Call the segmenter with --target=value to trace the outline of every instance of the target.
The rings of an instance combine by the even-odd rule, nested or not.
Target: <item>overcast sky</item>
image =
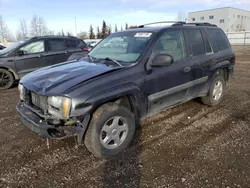
[[[123,28],[126,22],[130,25],[140,24],[157,21],[168,20],[175,20],[179,11],[186,12],[212,8],[229,6],[246,9],[250,10],[250,0],[0,0],[0,14],[4,19],[12,33],[15,34],[19,24],[19,19],[24,18],[29,22],[34,14],[42,16],[45,20],[49,29],[56,32],[62,29],[65,31],[69,31],[75,34],[75,23],[74,19],[76,16],[78,31],[88,31],[91,23],[96,28],[104,20],[113,27],[116,23],[119,29],[122,24]]]

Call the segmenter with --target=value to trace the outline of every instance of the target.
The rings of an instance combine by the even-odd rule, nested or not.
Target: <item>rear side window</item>
[[[193,30],[189,30],[187,31],[188,33],[189,42],[191,43],[193,55],[194,56],[205,54],[205,49],[203,40],[201,32],[199,29],[195,29]]]
[[[72,39],[68,39],[66,40],[69,47],[70,48],[85,48],[88,46],[81,40]]]
[[[222,30],[218,29],[207,29],[207,32],[209,37],[212,42],[213,43],[217,45],[218,50],[225,50],[231,47],[230,46],[230,45],[227,38],[225,34]]]
[[[49,40],[48,43],[48,47],[49,51],[59,51],[67,49],[66,43],[65,43],[63,39],[52,39],[54,40]]]
[[[205,34],[204,38],[204,42],[206,51],[207,54],[212,53],[213,53],[213,52],[210,42]]]

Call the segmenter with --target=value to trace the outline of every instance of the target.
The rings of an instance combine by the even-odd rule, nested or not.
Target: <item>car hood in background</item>
[[[71,61],[40,69],[24,76],[20,81],[27,89],[37,93],[41,95],[45,95],[49,96],[62,94],[69,89],[83,82],[95,77],[109,72],[120,68],[112,68],[100,63],[91,63],[84,61]]]

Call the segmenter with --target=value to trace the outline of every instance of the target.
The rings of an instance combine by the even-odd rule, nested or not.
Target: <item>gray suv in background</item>
[[[10,88],[13,84],[15,80],[18,80],[26,74],[43,67],[52,65],[66,61],[72,54],[79,53],[88,53],[88,49],[86,43],[80,39],[75,37],[67,36],[44,36],[40,37],[35,37],[22,41],[12,44],[11,46],[0,51],[0,90],[6,89]]]

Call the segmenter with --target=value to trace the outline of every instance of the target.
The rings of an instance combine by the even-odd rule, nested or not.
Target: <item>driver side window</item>
[[[37,42],[33,42],[26,45],[20,48],[20,51],[21,49],[24,53],[25,54],[30,54],[42,52],[46,51],[44,49],[44,41],[35,41]]]
[[[175,62],[185,58],[187,55],[187,54],[184,35],[182,31],[167,31],[162,34],[156,43],[152,53],[153,59],[156,55],[161,54],[167,54],[172,56],[173,57],[173,61]]]

